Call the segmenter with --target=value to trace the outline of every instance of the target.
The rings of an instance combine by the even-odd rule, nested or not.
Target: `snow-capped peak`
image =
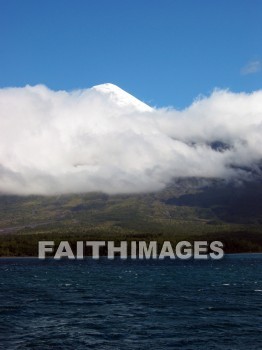
[[[110,83],[104,83],[106,84],[97,85],[92,88],[93,89],[104,94],[106,94],[109,96],[110,100],[114,102],[118,105],[122,107],[126,106],[131,107],[133,107],[138,110],[142,112],[148,112],[153,110],[153,108],[152,108],[138,99],[133,96],[115,85]]]

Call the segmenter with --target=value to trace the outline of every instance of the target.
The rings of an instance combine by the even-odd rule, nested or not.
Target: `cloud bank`
[[[0,192],[14,194],[43,194],[78,193],[96,191],[102,191],[108,193],[127,193],[155,191],[163,188],[177,177],[213,177],[229,179],[240,179],[260,176],[262,153],[262,90],[250,94],[240,93],[236,94],[228,91],[214,91],[211,96],[196,100],[191,106],[181,111],[173,109],[143,110],[132,104],[117,103],[117,98],[112,99],[112,94],[96,89],[89,89],[70,92],[62,91],[53,91],[42,85],[19,88],[5,88],[0,90]]]

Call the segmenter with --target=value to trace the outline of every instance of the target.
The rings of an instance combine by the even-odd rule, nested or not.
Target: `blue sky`
[[[262,73],[261,69],[262,51],[262,0],[222,0],[216,1],[204,0],[42,0],[0,0],[0,87],[32,85],[42,83],[54,90],[84,88],[107,82],[113,83],[153,106],[173,106],[180,109],[186,107],[200,94],[210,94],[214,88],[228,88],[233,91],[243,91],[248,92],[262,88]]]

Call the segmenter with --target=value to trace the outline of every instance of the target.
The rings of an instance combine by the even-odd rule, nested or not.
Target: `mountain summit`
[[[115,85],[110,83],[104,83],[106,84],[97,85],[92,88],[93,89],[103,94],[108,95],[109,99],[118,105],[122,107],[133,107],[137,110],[143,112],[148,112],[153,110],[153,108],[152,108],[138,99],[133,96]]]

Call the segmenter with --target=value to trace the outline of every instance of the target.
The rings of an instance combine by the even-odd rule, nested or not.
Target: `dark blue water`
[[[0,259],[0,349],[7,349],[138,349],[238,349],[262,349],[262,254],[226,256],[223,260],[199,262],[189,261],[110,261],[105,258],[98,261],[40,261],[36,259]]]

